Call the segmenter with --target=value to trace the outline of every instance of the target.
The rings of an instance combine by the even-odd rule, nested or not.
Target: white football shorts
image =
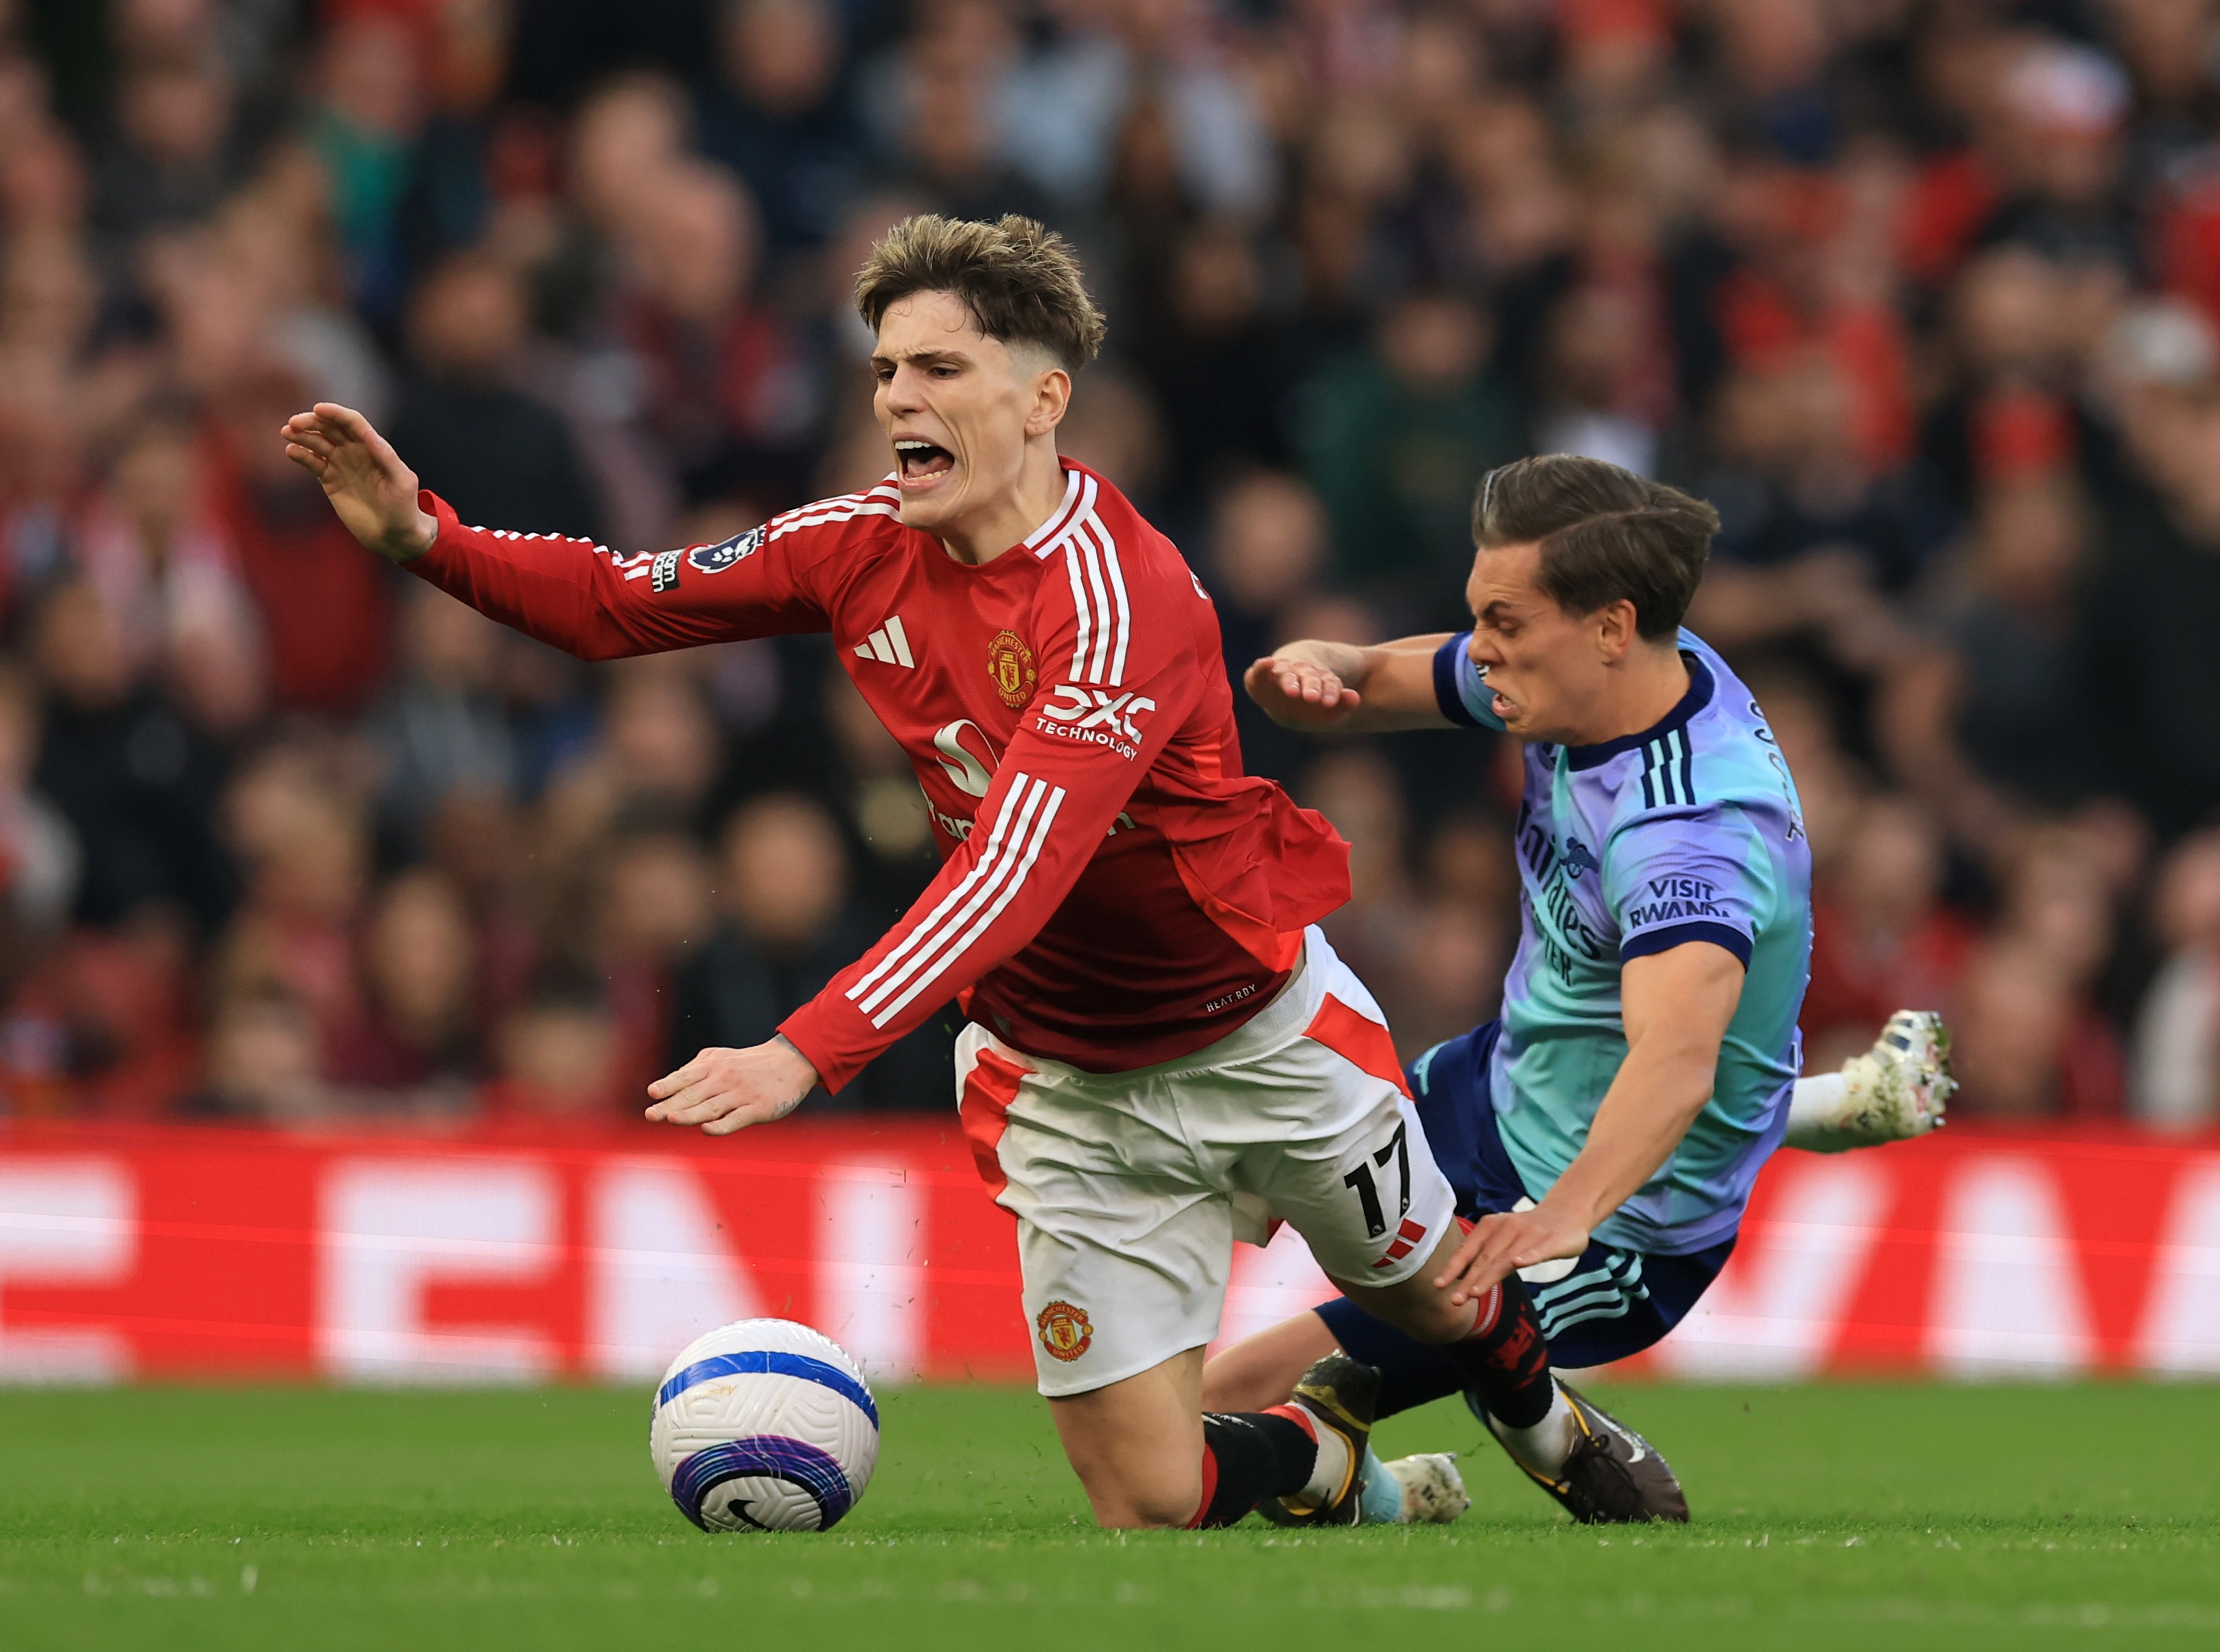
[[[1236,1236],[1262,1244],[1275,1219],[1293,1224],[1330,1275],[1362,1283],[1394,1284],[1421,1267],[1454,1219],[1454,1194],[1435,1163],[1409,1098],[1385,1019],[1371,995],[1313,926],[1297,972],[1263,1010],[1225,1038],[1186,1058],[1130,1071],[1101,1075],[1013,1050],[976,1023],[957,1042],[956,1074],[963,1129],[997,1203],[1017,1216],[1025,1299],[1041,1393],[1051,1398],[1088,1392],[1140,1372],[1216,1337]]]

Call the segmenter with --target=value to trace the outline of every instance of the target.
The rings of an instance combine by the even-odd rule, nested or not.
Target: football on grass
[[[874,1397],[856,1362],[836,1343],[805,1325],[783,1319],[758,1318],[731,1323],[695,1339],[674,1359],[656,1393],[650,1446],[657,1473],[682,1513],[704,1530],[823,1530],[833,1527],[861,1498],[873,1471],[879,1445],[879,1418]]]

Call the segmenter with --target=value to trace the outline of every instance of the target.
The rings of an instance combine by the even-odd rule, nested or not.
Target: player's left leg
[[[1546,1344],[1532,1306],[1515,1278],[1474,1302],[1456,1302],[1435,1284],[1462,1237],[1449,1183],[1433,1158],[1423,1124],[1401,1084],[1383,1026],[1360,983],[1327,954],[1319,962],[1325,1005],[1304,1037],[1237,1075],[1246,1128],[1261,1137],[1243,1156],[1236,1186],[1261,1197],[1297,1229],[1329,1277],[1369,1312],[1430,1350],[1450,1374],[1447,1392],[1476,1388],[1491,1415],[1512,1430],[1574,1431],[1571,1406],[1550,1380]],[[1300,1326],[1236,1362],[1250,1372],[1244,1388],[1314,1333]]]
[[[965,1132],[998,1202],[1015,1217],[1026,1311],[1035,1329],[1036,1371],[1069,1458],[1101,1524],[1118,1527],[1228,1524],[1270,1496],[1313,1510],[1321,1523],[1355,1521],[1357,1468],[1366,1450],[1377,1375],[1337,1353],[1256,1411],[1201,1414],[1202,1347],[1216,1331],[1230,1263],[1233,1212],[1219,1158],[1199,1146],[1182,1120],[1179,1093],[1161,1070],[1141,1078],[1089,1074],[1010,1050],[974,1025],[957,1041],[957,1066]],[[1238,1066],[1238,1034],[1222,1052]]]
[[[1339,1340],[1373,1350],[1405,1398],[1414,1403],[1461,1388],[1470,1407],[1523,1471],[1582,1523],[1686,1522],[1687,1502],[1671,1468],[1647,1441],[1555,1375],[1552,1362],[1578,1368],[1621,1360],[1656,1343],[1686,1312],[1731,1250],[1730,1241],[1696,1257],[1652,1257],[1596,1244],[1570,1265],[1531,1270],[1534,1283],[1514,1275],[1483,1298],[1476,1331],[1457,1343],[1412,1347],[1400,1356],[1388,1343],[1395,1331],[1378,1323],[1371,1294],[1342,1281],[1345,1300],[1320,1309],[1321,1320]]]
[[[1595,1243],[1579,1258],[1528,1269],[1519,1281],[1533,1304],[1555,1368],[1581,1369],[1613,1364],[1655,1346],[1683,1318],[1722,1269],[1735,1245],[1731,1237],[1699,1251],[1680,1256],[1630,1251]],[[1578,1520],[1589,1523],[1687,1519],[1687,1504],[1677,1479],[1654,1446],[1553,1372],[1557,1400],[1548,1422],[1540,1429],[1518,1430],[1489,1415],[1481,1397],[1468,1390],[1465,1401],[1519,1467]]]
[[[1606,1457],[1618,1446],[1623,1426],[1560,1382],[1540,1423],[1521,1430],[1490,1411],[1486,1387],[1469,1387],[1448,1350],[1412,1337],[1344,1296],[1250,1337],[1209,1362],[1205,1373],[1205,1404],[1262,1406],[1285,1393],[1305,1365],[1335,1346],[1381,1371],[1378,1415],[1384,1418],[1460,1392],[1525,1470],[1557,1495],[1573,1449],[1592,1440]],[[1579,1368],[1624,1360],[1661,1340],[1686,1313],[1723,1263],[1730,1244],[1692,1257],[1645,1257],[1596,1246],[1571,1269],[1528,1269],[1552,1366]],[[1939,1015],[1909,1009],[1893,1014],[1872,1050],[1835,1073],[1802,1079],[1794,1086],[1785,1144],[1821,1152],[1915,1138],[1938,1126],[1955,1084],[1949,1065],[1949,1035]],[[1492,1114],[1480,1084],[1491,1027],[1425,1052],[1407,1076],[1430,1138],[1471,1176],[1499,1181],[1505,1166],[1492,1163]],[[1452,1518],[1462,1493],[1430,1458],[1384,1464],[1372,1456],[1362,1470],[1370,1487],[1366,1519]],[[1592,1498],[1583,1518],[1611,1518]]]
[[[1262,1198],[1301,1234],[1320,1267],[1348,1296],[1417,1343],[1437,1347],[1466,1387],[1480,1390],[1492,1415],[1518,1429],[1541,1424],[1556,1402],[1540,1325],[1515,1279],[1478,1301],[1457,1301],[1436,1284],[1462,1238],[1454,1192],[1438,1164],[1377,1006],[1362,983],[1315,935],[1306,957],[1305,984],[1314,1010],[1302,1036],[1233,1075],[1228,1094],[1254,1144],[1239,1157],[1235,1186]],[[1230,1131],[1235,1120],[1212,1118],[1211,1124]]]
[[[1377,1284],[1342,1276],[1328,1263],[1328,1275],[1356,1308],[1431,1351],[1440,1368],[1454,1375],[1459,1389],[1478,1393],[1489,1415],[1506,1427],[1524,1431],[1541,1428],[1560,1407],[1550,1372],[1550,1353],[1543,1327],[1524,1285],[1515,1275],[1494,1287],[1475,1303],[1456,1306],[1431,1281],[1448,1269],[1462,1235],[1454,1226],[1417,1269],[1405,1277]]]
[[[1949,1064],[1950,1034],[1941,1016],[1935,1012],[1904,1009],[1893,1013],[1870,1050],[1848,1060],[1837,1072],[1800,1078],[1794,1087],[1782,1145],[1818,1152],[1836,1152],[1911,1138],[1932,1131],[1944,1122],[1948,1100],[1958,1088]]]
[[[1344,1293],[1345,1303],[1326,1313],[1327,1329],[1381,1354],[1384,1399],[1398,1408],[1456,1391],[1470,1393],[1499,1438],[1518,1462],[1581,1519],[1687,1518],[1677,1482],[1652,1449],[1551,1376],[1547,1315],[1571,1325],[1593,1316],[1614,1280],[1625,1280],[1624,1303],[1645,1301],[1637,1268],[1624,1259],[1596,1262],[1605,1271],[1575,1278],[1588,1257],[1537,1277],[1537,1289],[1513,1275],[1473,1304],[1454,1305],[1431,1282],[1444,1269],[1462,1234],[1454,1224],[1435,1227],[1432,1196],[1414,1168],[1398,1192],[1412,1207],[1398,1244],[1364,1265],[1364,1243],[1350,1231],[1347,1200],[1323,1178],[1293,1175],[1282,1188],[1261,1189],[1309,1240],[1315,1258]],[[1476,1178],[1476,1209],[1511,1209],[1523,1195],[1479,1088],[1490,1029],[1482,1029],[1452,1049],[1412,1086],[1429,1100]],[[1338,1181],[1385,1205],[1369,1167],[1359,1154]],[[1399,1094],[1392,1104],[1410,1120],[1400,1137],[1416,1152],[1428,1136],[1412,1101]],[[1362,1142],[1385,1127],[1381,1119],[1351,1131]],[[1472,1106],[1459,1106],[1448,1093],[1470,1088]],[[1263,1360],[1251,1358],[1251,1381],[1261,1378]],[[1386,1168],[1385,1150],[1375,1150],[1372,1163]]]

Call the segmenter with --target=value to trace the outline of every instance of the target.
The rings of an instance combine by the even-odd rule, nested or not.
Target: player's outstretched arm
[[[1595,1114],[1585,1146],[1538,1205],[1525,1212],[1486,1217],[1470,1231],[1436,1285],[1452,1291],[1452,1300],[1475,1300],[1518,1268],[1583,1254],[1593,1229],[1645,1185],[1668,1160],[1712,1096],[1722,1043],[1739,1001],[1745,968],[1736,954],[1710,941],[1694,940],[1626,961],[1620,975],[1628,1053]]]
[[[1454,726],[1439,708],[1433,679],[1433,658],[1450,635],[1439,633],[1363,646],[1307,639],[1292,642],[1252,664],[1244,675],[1245,691],[1275,721],[1290,728],[1315,732],[1381,732]]]
[[[747,1049],[712,1048],[701,1050],[692,1061],[648,1086],[653,1101],[645,1114],[650,1120],[681,1125],[698,1125],[709,1136],[728,1135],[750,1125],[781,1119],[794,1111],[818,1082],[818,1075],[808,1059],[783,1035]]]
[[[620,556],[586,539],[466,526],[446,502],[419,490],[419,479],[386,440],[357,412],[327,402],[289,420],[282,430],[288,456],[318,478],[339,517],[362,544],[490,617],[582,658],[599,660],[761,636],[826,630],[829,621],[814,570],[864,510],[854,496],[826,503],[841,507],[812,517],[808,508],[717,545],[690,546]]]
[[[362,415],[338,404],[320,402],[311,410],[293,415],[282,428],[287,456],[318,478],[340,521],[364,545],[396,564],[411,561],[427,552],[438,533],[438,520],[419,507],[419,478]]]

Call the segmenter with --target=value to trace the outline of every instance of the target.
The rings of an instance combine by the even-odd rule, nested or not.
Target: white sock
[[[1499,1440],[1516,1458],[1541,1473],[1553,1475],[1561,1469],[1578,1437],[1573,1411],[1562,1390],[1552,1379],[1552,1404],[1543,1419],[1528,1428],[1512,1428],[1497,1423],[1495,1429]]]
[[[1805,1146],[1818,1142],[1838,1146],[1841,1140],[1825,1127],[1836,1114],[1846,1095],[1847,1077],[1840,1071],[1798,1079],[1793,1087],[1792,1100],[1784,1140],[1786,1146]]]
[[[1320,1506],[1340,1493],[1350,1469],[1350,1448],[1345,1437],[1335,1430],[1313,1418],[1312,1425],[1316,1438],[1317,1452],[1312,1475],[1299,1495],[1306,1500]]]

